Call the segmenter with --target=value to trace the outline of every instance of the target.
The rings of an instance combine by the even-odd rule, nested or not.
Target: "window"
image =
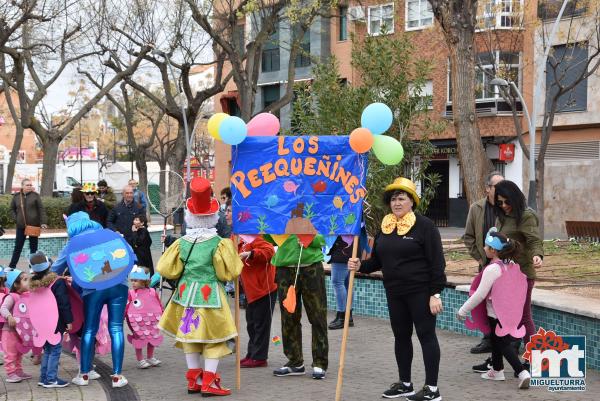
[[[513,82],[520,88],[520,77],[519,68],[520,66],[519,53],[504,52],[498,51],[488,52],[478,54],[476,60],[477,65],[476,70],[476,100],[500,98],[499,90],[494,86],[490,86],[489,83],[494,77],[500,77]]]
[[[544,20],[555,20],[559,12],[563,2],[563,0],[545,0],[538,3],[538,17]],[[570,0],[567,4],[563,13],[562,18],[568,18],[582,16],[587,10],[587,0]]]
[[[338,6],[339,18],[339,29],[338,40],[341,41],[346,41],[348,38],[347,24],[348,22],[348,7],[346,6],[340,6],[339,8]]]
[[[547,89],[546,107],[548,111],[552,100],[558,92],[557,80],[563,88],[571,85],[577,80],[586,72],[588,59],[588,47],[587,43],[583,42],[582,43],[554,46],[552,52],[550,52],[547,63],[546,85]],[[587,110],[587,78],[577,83],[574,88],[559,97],[556,112],[584,111]]]
[[[274,85],[262,86],[263,102],[263,108],[267,108],[266,107],[280,99],[280,87],[279,83]]]
[[[368,7],[368,33],[371,35],[379,35],[383,33],[394,33],[394,3],[387,4]]]
[[[416,97],[420,98],[420,105],[422,109],[433,109],[433,82],[430,80],[424,82],[417,93],[415,85],[409,83],[408,87],[409,93],[411,97]]]
[[[295,67],[307,67],[311,65],[310,50],[310,29],[307,29],[303,34],[302,40],[300,41],[299,46],[296,57],[295,63]],[[296,41],[299,35],[302,34],[302,30],[300,26],[295,26],[293,30],[294,41]]]
[[[263,47],[261,65],[262,63],[262,72],[266,72],[279,71],[280,67],[280,60],[279,37],[279,33],[277,29],[265,43]]]
[[[523,0],[486,0],[478,2],[477,29],[510,28],[518,28],[522,27],[522,12]]]
[[[406,30],[410,30],[419,29],[433,24],[433,15],[432,8],[428,0],[406,0]]]
[[[228,112],[227,113],[232,116],[242,117],[241,116],[241,110],[237,102],[237,98],[228,98],[227,101],[227,108]]]
[[[515,82],[518,88],[521,88],[521,77],[520,54],[511,52],[494,51],[490,52],[480,53],[476,56],[476,100],[502,99],[497,87],[488,85],[494,77],[498,77]],[[448,61],[448,103],[452,102],[451,64]]]

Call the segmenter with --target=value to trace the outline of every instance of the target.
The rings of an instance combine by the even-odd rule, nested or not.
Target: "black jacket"
[[[78,203],[72,205],[69,209],[68,215],[81,211],[85,212],[89,215],[90,219],[97,222],[102,225],[105,229],[107,225],[107,220],[109,212],[104,203],[94,199],[92,208],[90,210],[85,200]]]
[[[58,309],[58,321],[55,333],[63,333],[66,329],[66,325],[73,322],[73,316],[68,292],[67,285],[64,279],[59,278],[57,274],[52,272],[50,272],[39,279],[31,279],[30,290],[43,287],[48,287],[56,280],[51,290],[55,297]]]
[[[110,212],[107,221],[107,228],[117,232],[121,233],[130,245],[133,245],[132,238],[132,227],[135,216],[146,213],[143,208],[137,206],[137,202],[133,202],[128,205],[123,201],[120,201]]]
[[[141,266],[149,268],[152,273],[154,271],[152,258],[151,251],[152,240],[148,231],[146,227],[142,227],[135,231],[132,232],[132,241],[131,245],[138,259],[137,264]]]
[[[404,235],[398,235],[396,229],[390,234],[385,234],[379,231],[374,240],[373,250],[370,259],[362,262],[359,271],[363,273],[371,273],[380,269],[383,274],[383,283],[386,291],[396,294],[407,294],[424,291],[431,295],[442,292],[446,282],[445,269],[445,261],[440,233],[432,221],[424,216],[416,215],[415,225]]]

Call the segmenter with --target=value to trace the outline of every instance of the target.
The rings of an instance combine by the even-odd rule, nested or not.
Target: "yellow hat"
[[[85,182],[82,187],[81,192],[86,193],[97,193],[97,187],[95,183],[89,182]]]
[[[416,205],[418,206],[420,202],[420,199],[416,191],[416,186],[414,182],[409,179],[403,177],[399,177],[394,180],[392,184],[390,184],[385,187],[385,191],[401,190],[409,194],[413,199]]]

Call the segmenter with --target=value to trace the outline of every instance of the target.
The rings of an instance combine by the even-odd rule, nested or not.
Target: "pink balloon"
[[[248,136],[276,136],[280,129],[280,124],[279,120],[275,115],[268,113],[259,113],[247,123]]]

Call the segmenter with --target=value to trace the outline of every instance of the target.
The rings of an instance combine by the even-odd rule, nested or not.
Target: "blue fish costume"
[[[69,216],[66,221],[69,240],[53,267],[54,271],[61,274],[68,268],[75,284],[81,290],[84,308],[84,322],[81,341],[80,373],[71,381],[78,385],[87,385],[90,379],[99,377],[92,371],[93,365],[95,338],[98,330],[103,306],[107,305],[108,315],[108,326],[111,339],[111,351],[113,367],[112,387],[121,387],[127,385],[127,380],[121,374],[124,352],[124,343],[123,322],[128,293],[127,277],[136,260],[135,254],[127,242],[118,234],[102,227],[99,223],[89,219],[89,215],[84,212],[78,212]]]

